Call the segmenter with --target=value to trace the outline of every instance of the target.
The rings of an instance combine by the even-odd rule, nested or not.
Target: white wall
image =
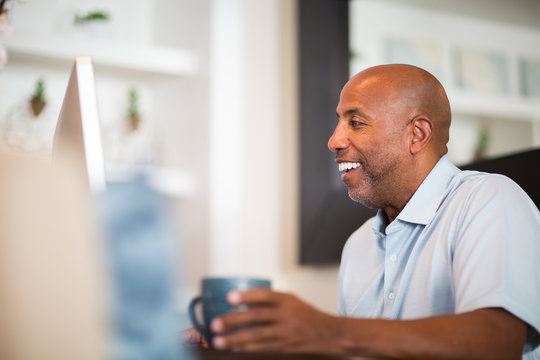
[[[278,290],[291,290],[325,310],[335,312],[336,268],[302,268],[296,265],[296,250],[298,239],[298,160],[297,143],[298,125],[296,89],[296,9],[293,1],[214,0],[212,4],[211,75],[211,106],[210,129],[211,148],[210,189],[210,275],[253,275],[271,278]]]
[[[540,29],[540,3],[536,0],[514,0],[510,1],[506,0],[454,0],[450,1],[446,0],[380,0],[383,1],[392,2],[396,4],[409,4],[415,6],[437,10],[444,12],[459,14],[466,17],[480,19],[487,19]]]

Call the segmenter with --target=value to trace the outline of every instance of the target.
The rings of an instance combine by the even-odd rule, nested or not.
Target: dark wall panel
[[[300,90],[300,115],[301,119],[300,138],[301,166],[300,192],[301,196],[301,218],[300,264],[323,264],[338,263],[343,245],[349,235],[375,212],[349,200],[345,186],[341,183],[333,155],[327,148],[327,143],[337,122],[336,111],[341,89],[349,78],[348,13],[348,0],[299,0],[299,36],[300,52],[299,56]]]

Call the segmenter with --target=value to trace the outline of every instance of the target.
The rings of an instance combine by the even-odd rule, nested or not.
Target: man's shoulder
[[[489,205],[491,209],[495,206],[496,207],[515,208],[517,206],[537,214],[538,210],[531,199],[519,185],[507,176],[499,174],[465,170],[461,172],[454,178],[447,196],[442,208],[452,209],[456,210],[454,206],[459,206],[461,210],[471,208],[481,210]]]
[[[507,176],[501,174],[480,172],[478,171],[465,170],[457,174],[451,187],[451,192],[466,193],[474,193],[478,192],[485,193],[496,192],[511,193],[516,192],[525,194],[519,185]]]

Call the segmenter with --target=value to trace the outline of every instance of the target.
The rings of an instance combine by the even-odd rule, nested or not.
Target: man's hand
[[[210,328],[216,335],[213,340],[215,348],[248,351],[293,352],[312,353],[353,354],[386,358],[403,358],[426,359],[442,358],[455,359],[471,358],[482,359],[519,359],[527,336],[527,324],[501,308],[485,308],[456,315],[443,315],[413,320],[393,320],[348,318],[332,316],[319,311],[292,295],[272,291],[268,289],[257,289],[248,291],[232,291],[226,299],[233,305],[249,305],[248,310],[229,313],[213,320]]]
[[[248,310],[229,313],[213,320],[210,326],[212,331],[217,335],[212,342],[215,347],[221,349],[232,349],[246,351],[272,351],[318,353],[337,353],[338,349],[331,349],[333,343],[332,338],[339,337],[336,318],[321,312],[294,296],[289,294],[274,292],[268,289],[256,289],[248,291],[231,291],[226,298],[231,305],[249,305]],[[232,329],[252,324],[257,325],[226,333]]]
[[[209,345],[205,338],[203,337],[201,333],[194,328],[190,328],[185,330],[181,332],[180,336],[183,343],[189,346],[198,346],[203,347],[208,349]]]

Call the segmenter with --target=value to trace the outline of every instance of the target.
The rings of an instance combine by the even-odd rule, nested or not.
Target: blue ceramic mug
[[[227,303],[226,297],[230,290],[245,290],[255,288],[271,288],[271,281],[263,279],[239,277],[232,277],[230,278],[204,278],[201,283],[202,289],[201,295],[192,299],[189,305],[189,313],[190,319],[194,327],[211,343],[214,334],[210,330],[210,323],[214,318],[229,312],[245,309],[245,306],[232,306]],[[202,324],[197,317],[196,311],[196,307],[199,302],[202,306],[202,311],[203,319]]]

